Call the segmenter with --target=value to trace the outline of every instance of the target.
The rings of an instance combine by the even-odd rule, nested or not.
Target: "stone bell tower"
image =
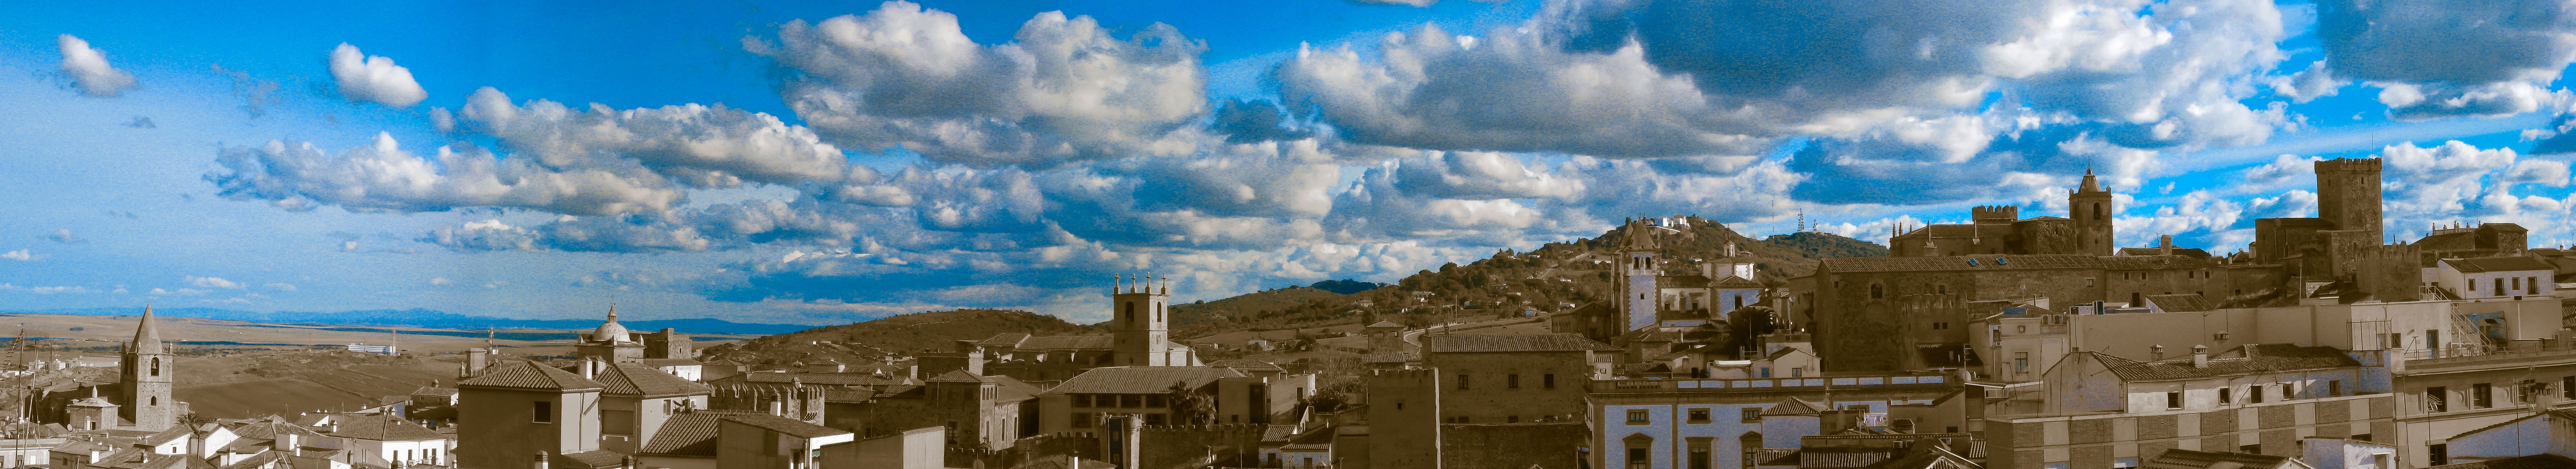
[[[1112,296],[1113,317],[1111,327],[1114,337],[1113,353],[1116,366],[1181,366],[1190,364],[1186,358],[1175,360],[1168,334],[1168,311],[1169,289],[1166,279],[1141,277],[1131,278],[1120,276],[1114,281]]]
[[[2081,186],[2069,194],[2069,218],[2074,219],[2077,230],[2077,253],[2105,256],[2114,254],[2114,223],[2118,212],[2111,193],[2103,188],[2089,167],[2082,179]]]
[[[175,372],[175,357],[162,341],[153,322],[154,314],[148,305],[139,322],[135,336],[122,354],[123,396],[127,400],[126,404],[118,408],[120,417],[132,423],[130,429],[157,432],[176,426],[179,404],[171,399]]]

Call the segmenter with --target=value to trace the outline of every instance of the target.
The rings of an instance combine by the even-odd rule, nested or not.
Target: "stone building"
[[[157,432],[176,426],[180,416],[188,413],[187,405],[172,398],[173,380],[177,373],[177,360],[162,340],[155,324],[153,310],[147,305],[138,321],[133,339],[124,345],[118,360],[119,374],[116,382],[79,382],[81,389],[50,393],[37,404],[58,413],[32,416],[34,421],[61,424],[69,430],[123,430]]]
[[[1887,433],[1961,433],[1967,419],[1981,411],[1961,397],[1961,385],[1953,378],[1938,375],[1872,374],[1788,379],[1618,379],[1588,382],[1590,425],[1597,430],[1593,435],[1590,467],[1681,469],[1694,468],[1752,469],[1767,461],[1764,454],[1785,455],[1801,449],[1805,436],[1834,434],[1849,429]],[[1867,422],[1866,415],[1898,416]],[[1969,440],[1962,433],[1957,441],[1964,446]]]
[[[2385,244],[2382,223],[2381,159],[2327,159],[2315,163],[2319,218],[2260,218],[2255,222],[2256,239],[2248,246],[2256,263],[2289,266],[2296,275],[2325,278],[2349,274],[2358,268],[2358,260],[2369,249]]]
[[[2069,216],[2065,218],[2047,216],[2019,219],[2017,206],[1980,206],[1971,208],[1971,223],[1927,225],[1893,235],[1889,241],[1890,257],[1967,256],[2006,254],[2072,254],[2113,255],[2114,227],[2117,212],[2111,195],[2088,169],[2079,188],[2069,193]]]
[[[611,305],[606,316],[606,320],[591,333],[582,334],[575,343],[575,356],[581,358],[626,363],[641,363],[650,360],[660,367],[682,366],[694,363],[695,352],[692,337],[687,334],[677,333],[673,328],[664,328],[656,332],[633,332],[617,321],[615,307]]]
[[[1569,421],[1584,413],[1584,383],[1591,380],[1592,364],[1605,354],[1620,350],[1571,334],[1440,334],[1424,336],[1424,365],[1447,375],[1449,388],[1442,389],[1444,423],[1516,423],[1526,421]]]

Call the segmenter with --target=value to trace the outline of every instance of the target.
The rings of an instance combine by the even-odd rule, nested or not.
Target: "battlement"
[[[2382,170],[2382,160],[2375,158],[2362,158],[2350,159],[2341,158],[2332,160],[2325,160],[2316,162],[2314,168],[2316,172],[2321,173],[2332,171],[2359,171],[2378,172]]]
[[[1995,205],[1993,206],[1977,206],[1971,208],[1972,220],[1977,223],[1998,222],[2010,222],[2019,220],[2018,213],[2019,206],[2009,205]]]

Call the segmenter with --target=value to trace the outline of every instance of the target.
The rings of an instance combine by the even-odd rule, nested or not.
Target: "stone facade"
[[[2168,449],[2220,452],[2246,452],[2297,458],[2303,455],[2298,440],[2306,437],[2347,438],[2366,441],[2391,441],[2397,437],[2391,433],[2371,433],[2389,424],[2386,414],[2373,417],[2367,411],[2393,398],[2387,393],[2274,402],[2227,409],[2040,416],[1988,416],[1985,435],[1989,438],[1987,467],[1997,469],[2043,469],[2058,464],[2079,468],[2131,467]]]

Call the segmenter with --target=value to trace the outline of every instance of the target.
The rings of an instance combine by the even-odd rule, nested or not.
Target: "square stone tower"
[[[2087,169],[2079,188],[2071,192],[2069,198],[2069,217],[2075,220],[2077,240],[2077,253],[2106,256],[2114,254],[2115,234],[2114,223],[2118,214],[2113,195],[2102,186],[2091,170]]]
[[[2314,170],[2317,180],[2319,217],[2334,223],[2337,230],[2351,230],[2368,231],[2373,242],[2383,242],[2382,212],[2381,159],[2338,159],[2315,162]]]
[[[1111,327],[1114,336],[1113,351],[1116,366],[1162,366],[1189,365],[1185,362],[1175,364],[1170,356],[1172,347],[1168,335],[1168,284],[1161,278],[1131,278],[1119,277],[1113,285],[1113,316]]]
[[[135,337],[122,354],[123,396],[127,402],[117,409],[120,417],[132,423],[129,429],[158,432],[176,425],[178,403],[172,399],[172,393],[176,359],[161,339],[153,322],[154,314],[148,305],[139,322]]]

